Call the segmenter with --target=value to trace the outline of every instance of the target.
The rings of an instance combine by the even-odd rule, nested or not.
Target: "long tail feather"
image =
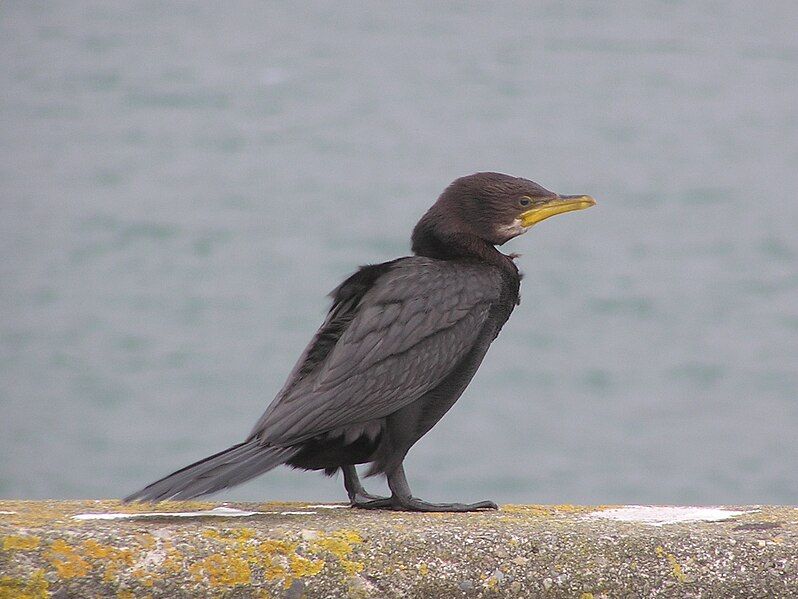
[[[289,460],[297,451],[297,449],[267,446],[253,439],[233,446],[223,451],[198,461],[167,476],[126,497],[123,502],[142,501],[151,501],[155,502],[169,499],[184,500],[211,493],[243,483]]]

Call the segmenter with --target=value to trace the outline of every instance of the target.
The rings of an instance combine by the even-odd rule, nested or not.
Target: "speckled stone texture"
[[[743,512],[718,521],[655,522],[629,521],[599,517],[614,506],[503,506],[500,511],[465,514],[424,514],[356,511],[345,507],[298,504],[235,504],[227,507],[262,513],[247,515],[146,516],[127,519],[74,519],[77,514],[132,512],[179,512],[211,510],[219,504],[192,502],[124,506],[115,501],[0,501],[0,599],[26,597],[309,597],[530,597],[590,599],[639,597],[766,598],[798,597],[798,509],[790,507],[736,506],[727,509]]]

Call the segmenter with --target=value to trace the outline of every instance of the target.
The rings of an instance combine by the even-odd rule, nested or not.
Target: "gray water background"
[[[4,1],[0,10],[0,497],[119,497],[170,471],[241,440],[279,387],[329,306],[325,294],[358,266],[407,254],[410,228],[452,178],[480,169],[527,176],[560,193],[591,193],[600,203],[591,210],[552,219],[504,247],[522,254],[523,298],[461,402],[410,453],[407,469],[416,494],[425,498],[519,502],[796,503],[798,496],[798,5],[794,2],[565,2],[467,3]],[[342,499],[341,483],[316,474],[279,469],[221,499]]]

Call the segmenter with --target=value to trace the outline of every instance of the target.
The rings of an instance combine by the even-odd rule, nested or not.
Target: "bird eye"
[[[519,202],[520,206],[525,207],[529,206],[531,204],[531,200],[532,199],[527,196],[522,196],[519,200]]]

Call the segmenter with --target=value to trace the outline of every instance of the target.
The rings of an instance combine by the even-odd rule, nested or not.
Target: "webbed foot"
[[[388,497],[380,497],[369,495],[372,499],[361,499],[357,498],[351,500],[351,507],[361,509],[392,509],[392,498]]]
[[[424,501],[413,496],[406,479],[403,466],[400,464],[387,475],[388,484],[392,492],[390,509],[401,511],[432,512],[470,512],[486,510],[498,510],[497,504],[491,501],[483,501],[469,504],[459,503],[433,503]]]
[[[394,497],[393,508],[391,509],[407,511],[428,512],[470,512],[486,510],[498,510],[497,504],[491,501],[482,501],[468,504],[462,503],[433,503],[424,501],[414,497],[404,500]]]
[[[493,501],[483,501],[469,504],[459,503],[435,503],[427,502],[417,498],[412,497],[407,499],[403,499],[396,496],[388,498],[376,498],[372,500],[364,501],[352,501],[352,507],[363,509],[381,509],[397,511],[430,512],[470,512],[488,510],[495,510],[499,508]]]

